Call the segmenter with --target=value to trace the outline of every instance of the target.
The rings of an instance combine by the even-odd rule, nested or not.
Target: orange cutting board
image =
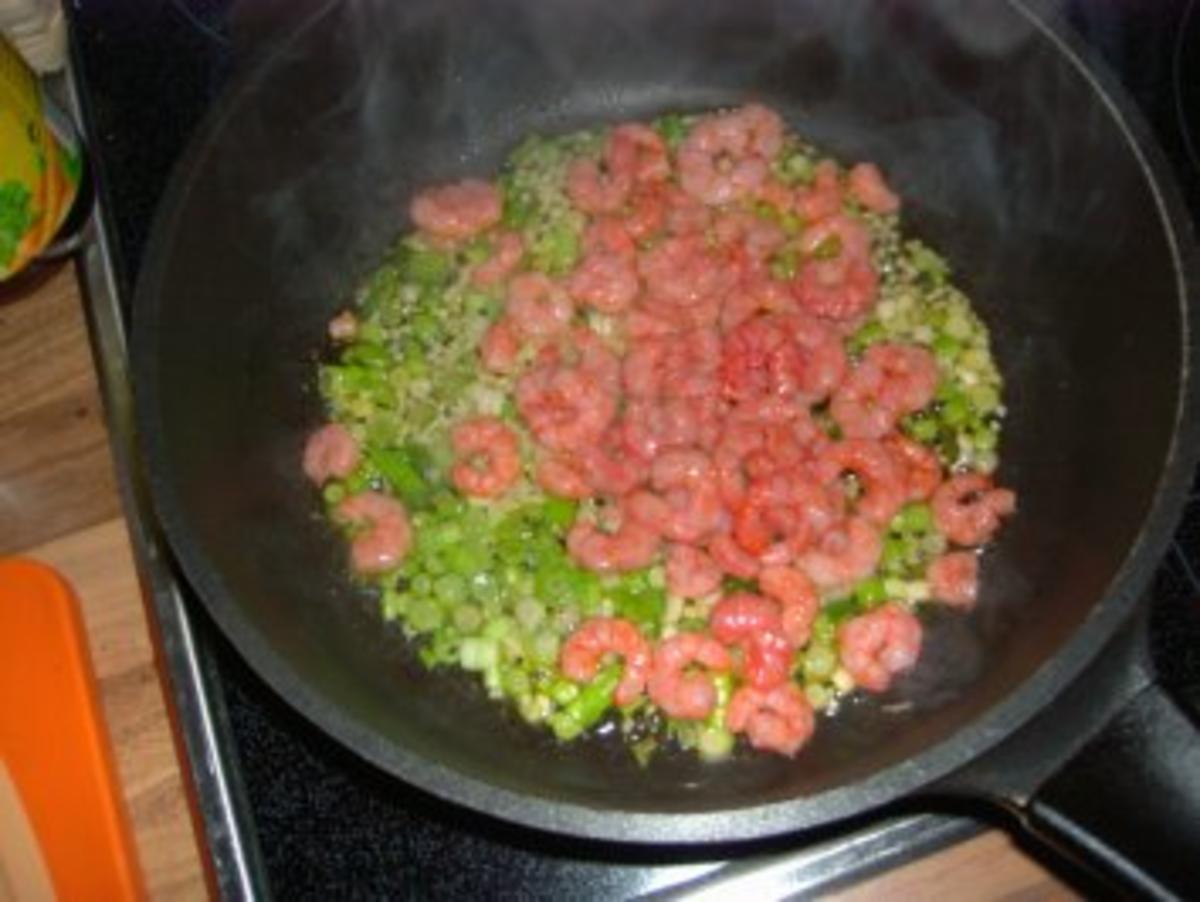
[[[16,791],[7,793],[9,812],[19,805],[30,829],[8,829],[0,838],[8,852],[0,860],[28,862],[39,852],[58,899],[140,900],[144,894],[130,827],[124,807],[78,606],[68,585],[52,570],[30,560],[0,559],[0,758]],[[18,898],[44,898],[44,890],[30,885],[7,887]],[[33,849],[21,833],[31,833],[37,847]]]

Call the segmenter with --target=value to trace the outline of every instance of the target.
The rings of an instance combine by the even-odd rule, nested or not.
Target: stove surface
[[[184,589],[184,606],[193,620],[205,680],[214,691],[213,734],[234,763],[230,791],[247,836],[248,885],[265,882],[282,897],[344,894],[351,881],[356,895],[484,895],[502,891],[515,896],[624,897],[700,879],[723,868],[722,850],[631,850],[582,845],[505,825],[439,802],[369,767],[307,723],[252,674]],[[106,219],[108,254],[118,303],[126,318],[156,204],[188,139],[253,44],[269,34],[272,15],[296,11],[297,3],[239,4],[233,0],[127,0],[121,3],[74,3],[68,5],[73,27],[73,66]],[[1118,74],[1155,129],[1194,214],[1200,213],[1200,19],[1195,0],[1166,0],[1137,7],[1121,0],[1066,3],[1068,19]],[[915,817],[896,811],[894,821],[876,819],[799,838],[809,853],[809,878],[789,877],[789,891],[819,887],[858,868],[876,868],[971,832],[972,822],[956,817]],[[1195,621],[1182,615],[1200,594],[1200,497],[1194,485],[1183,524],[1155,580],[1152,637],[1157,646],[1169,635],[1176,650],[1164,664],[1182,693],[1200,708],[1200,659],[1180,662],[1180,646],[1200,657],[1200,640],[1179,644],[1180,633],[1197,637]],[[798,842],[794,837],[754,848],[768,868]]]

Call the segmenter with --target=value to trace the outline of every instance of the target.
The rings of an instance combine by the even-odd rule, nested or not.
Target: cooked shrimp
[[[516,406],[539,443],[553,450],[577,450],[596,440],[612,422],[617,410],[617,397],[596,375],[579,367],[560,365],[543,365],[531,369],[518,380],[516,388]]]
[[[622,172],[631,172],[636,183],[651,183],[664,181],[671,176],[671,165],[666,144],[657,131],[642,123],[630,122],[616,126],[610,136],[607,153],[610,169]]]
[[[632,174],[628,172],[615,172],[593,159],[578,159],[570,165],[567,172],[566,191],[571,202],[581,212],[589,214],[600,214],[617,212],[624,205],[633,186]]]
[[[894,432],[882,440],[883,444],[903,471],[908,501],[923,501],[929,498],[940,484],[942,475],[941,465],[935,453],[930,448]]]
[[[710,615],[709,625],[712,635],[727,646],[741,648],[741,657],[736,671],[748,685],[761,689],[767,689],[788,679],[793,659],[793,647],[783,632],[779,605],[773,601],[754,594],[742,592],[730,595],[718,601]]]
[[[492,323],[481,340],[479,348],[481,362],[488,371],[499,374],[510,374],[516,371],[522,346],[522,342],[517,330],[510,319],[504,317]]]
[[[679,149],[677,157],[681,188],[703,202],[716,207],[755,194],[768,177],[770,160],[777,154],[782,143],[783,125],[777,114],[761,106],[751,105],[731,112],[704,117],[695,125]]]
[[[1002,518],[1012,514],[1016,508],[1016,496],[1011,490],[996,488],[989,477],[978,473],[966,473],[950,477],[934,492],[931,503],[936,526],[950,541],[967,546],[980,545],[987,541],[999,527]]]
[[[939,380],[938,366],[932,353],[923,347],[893,343],[879,343],[868,348],[864,354],[863,365],[878,368],[882,375],[880,398],[903,415],[922,409],[933,400]]]
[[[601,216],[593,219],[585,228],[582,239],[582,248],[584,255],[601,254],[633,258],[637,252],[634,237],[627,229],[625,221],[609,216]]]
[[[930,563],[926,571],[926,578],[930,587],[931,596],[935,599],[959,608],[970,609],[975,605],[978,589],[978,556],[972,551],[958,551],[943,554]]]
[[[650,698],[669,717],[682,719],[701,720],[709,716],[716,704],[716,689],[708,673],[728,673],[732,663],[729,655],[724,646],[714,638],[700,633],[680,633],[659,643],[654,653],[652,669],[647,688]]]
[[[357,442],[346,427],[338,423],[330,423],[313,432],[307,440],[303,453],[302,467],[305,474],[315,485],[320,486],[329,480],[346,478],[356,469],[361,458],[361,453]]]
[[[820,600],[814,585],[801,571],[790,567],[769,567],[762,570],[758,576],[759,588],[768,596],[779,602],[781,606],[781,623],[782,631],[794,648],[802,648],[810,640],[812,624],[819,612]]]
[[[798,301],[809,313],[833,320],[852,320],[866,312],[874,301],[879,280],[870,256],[870,235],[863,224],[842,213],[836,213],[821,219],[805,231],[801,239],[801,249],[811,256],[831,247],[832,254],[821,259],[811,258],[805,263],[793,285]]]
[[[602,660],[611,655],[623,658],[623,672],[614,694],[614,701],[621,706],[628,705],[637,700],[642,694],[651,669],[652,651],[649,643],[634,623],[621,618],[595,617],[584,622],[563,644],[560,654],[560,668],[565,676],[578,682],[589,682],[594,678]]]
[[[613,253],[595,252],[584,257],[566,281],[567,292],[574,300],[607,314],[617,314],[625,312],[632,304],[641,289],[633,259]]]
[[[624,496],[646,482],[649,477],[649,466],[647,460],[638,454],[631,453],[622,428],[617,424],[607,430],[594,442],[580,448],[576,454],[584,478],[591,487],[593,494],[616,497]]]
[[[721,500],[711,459],[701,450],[666,450],[654,460],[651,473],[651,482],[658,494],[642,491],[629,497],[630,513],[671,541],[697,543],[721,527],[725,517],[725,509]]]
[[[623,385],[630,396],[641,398],[674,397],[693,397],[715,394],[717,387],[716,375],[721,361],[721,337],[714,328],[697,328],[684,333],[677,333],[667,337],[648,337],[632,342],[622,364]]]
[[[848,187],[850,192],[858,202],[871,211],[886,214],[897,212],[901,206],[899,196],[890,189],[878,167],[872,163],[860,163],[851,168],[848,177]]]
[[[810,545],[813,538],[825,532],[836,522],[842,511],[842,506],[836,494],[803,474],[782,472],[756,481],[748,489],[745,501],[735,515],[734,537],[742,548],[758,557],[764,565],[785,564]]]
[[[574,313],[573,304],[562,287],[541,273],[524,273],[513,278],[508,287],[507,298],[507,318],[520,335],[529,338],[544,338],[561,333],[568,328]]]
[[[864,518],[856,516],[832,527],[818,537],[814,545],[797,557],[796,564],[820,589],[828,590],[848,587],[872,574],[879,562],[882,552],[882,538],[877,528]]]
[[[798,302],[787,283],[770,277],[763,273],[750,272],[745,274],[731,292],[726,295],[721,311],[720,324],[723,331],[731,332],[743,323],[760,313],[770,314],[775,313],[792,314],[799,311]]]
[[[754,579],[759,572],[760,564],[758,559],[741,548],[729,534],[723,533],[712,538],[708,545],[708,551],[713,560],[726,574],[741,579]]]
[[[842,211],[843,202],[841,188],[839,182],[837,165],[831,160],[821,160],[816,167],[812,186],[797,195],[795,208],[807,223],[815,223]]]
[[[750,686],[743,686],[734,693],[726,713],[726,726],[732,733],[745,733],[751,745],[758,750],[778,753],[790,757],[795,755],[807,742],[814,731],[815,723],[812,707],[798,686],[790,682],[785,682],[765,692]]]
[[[629,203],[630,212],[619,221],[630,238],[640,242],[646,242],[661,232],[666,223],[668,207],[667,202],[667,194],[662,185],[656,183],[635,189],[630,198]]]
[[[881,343],[868,348],[862,359],[834,394],[830,409],[831,414],[847,436],[857,438],[880,438],[892,430],[900,417],[924,408],[934,397],[939,377],[936,361],[928,351],[920,347],[889,343]]]
[[[417,227],[438,239],[456,241],[469,238],[497,224],[502,215],[502,199],[496,185],[480,180],[469,180],[428,189],[419,193],[410,204],[410,215]]]
[[[351,545],[351,558],[354,569],[363,574],[375,574],[387,572],[398,565],[409,552],[412,542],[412,533],[406,509],[402,503],[393,497],[374,491],[366,491],[344,498],[335,509],[337,517],[355,527],[366,527],[352,538]]]
[[[456,488],[464,494],[487,498],[497,497],[513,486],[522,474],[518,436],[511,428],[495,417],[481,416],[459,422],[453,429],[451,435],[456,461],[451,471],[451,478]]]
[[[599,572],[618,572],[639,569],[650,565],[656,557],[661,546],[661,540],[658,533],[644,525],[622,509],[616,515],[618,523],[614,531],[606,531],[590,520],[578,519],[567,535],[567,549],[572,558],[583,567]]]
[[[494,285],[504,280],[514,271],[524,255],[524,243],[519,233],[504,231],[497,236],[492,254],[487,260],[477,266],[471,276],[472,283],[481,287]]]
[[[641,459],[649,461],[666,449],[686,447],[698,443],[700,436],[700,426],[695,405],[687,398],[672,398],[659,400],[631,400],[627,402],[624,414],[620,422],[622,441],[625,447]]]
[[[896,460],[882,443],[865,439],[847,439],[831,445],[822,453],[817,463],[817,476],[824,484],[836,484],[848,472],[857,478],[861,493],[855,502],[857,511],[877,525],[886,526],[904,504],[908,494],[904,471],[897,464]]]
[[[585,475],[586,471],[578,459],[572,456],[551,454],[542,458],[539,462],[535,473],[535,482],[549,494],[559,497],[578,500],[590,497],[593,493],[593,488]]]
[[[327,328],[329,336],[334,342],[343,343],[353,341],[359,330],[359,320],[352,310],[343,310],[334,316],[329,322]]]
[[[841,664],[860,687],[872,692],[884,692],[890,686],[893,676],[912,667],[919,657],[922,639],[922,626],[913,614],[895,603],[889,603],[848,621],[838,629],[839,655]]]
[[[638,255],[638,272],[646,284],[646,290],[651,302],[686,307],[707,299],[718,298],[733,285],[737,275],[721,265],[721,261],[710,252],[702,235],[689,235],[669,238]]]
[[[720,589],[723,574],[720,566],[704,551],[693,546],[682,544],[672,544],[668,549],[666,563],[666,577],[668,590],[673,595],[685,598],[700,598],[711,594]]]

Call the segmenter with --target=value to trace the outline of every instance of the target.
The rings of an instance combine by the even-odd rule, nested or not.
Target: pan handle
[[[1200,732],[1188,713],[1158,684],[1152,684],[1133,696],[1090,740],[1016,808],[1031,836],[1084,865],[1097,864],[1141,897],[1161,899],[1187,898],[1200,884]]]
[[[1162,683],[1148,653],[1150,605],[1144,602],[1090,665],[1061,694],[1027,724],[966,767],[942,781],[938,791],[984,799],[1014,814],[1031,840],[1082,867],[1084,871],[1139,897],[1172,899],[1192,897],[1200,883],[1200,721]],[[1170,656],[1195,656],[1196,648],[1191,622],[1171,638],[1177,643]],[[1200,688],[1173,678],[1169,685],[1184,693]]]

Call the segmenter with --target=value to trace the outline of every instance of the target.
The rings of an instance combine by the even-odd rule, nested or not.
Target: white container
[[[63,67],[65,59],[66,37],[65,20],[58,0],[0,0],[0,29],[36,72],[42,74],[57,71]]]

